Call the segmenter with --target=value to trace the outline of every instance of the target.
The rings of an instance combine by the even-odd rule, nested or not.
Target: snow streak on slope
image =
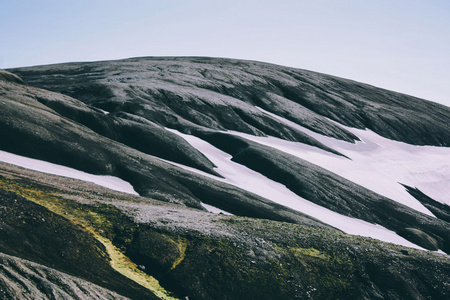
[[[200,204],[207,210],[207,211],[212,213],[219,214],[221,213],[227,215],[233,215],[230,213],[213,206],[203,203]]]
[[[0,161],[19,166],[25,168],[45,173],[77,179],[93,183],[110,189],[135,195],[139,195],[138,194],[129,183],[119,178],[111,176],[103,176],[90,174],[71,168],[51,163],[44,161],[21,156],[3,151],[0,150]]]
[[[379,225],[375,225],[358,219],[347,217],[320,206],[300,197],[281,184],[271,180],[264,176],[240,164],[232,162],[230,155],[216,148],[210,144],[198,138],[191,135],[183,134],[175,130],[165,128],[168,130],[177,134],[182,137],[194,147],[204,154],[207,158],[217,166],[216,171],[226,179],[214,178],[251,192],[277,203],[309,215],[323,222],[350,234],[364,236],[378,239],[384,241],[415,248],[423,249],[399,236],[395,233]]]
[[[382,137],[372,131],[352,128],[336,123],[338,125],[358,136],[361,141],[353,144],[318,134],[283,118],[266,111],[264,112],[294,128],[307,133],[327,146],[349,157],[351,160],[334,155],[317,148],[299,143],[285,141],[272,137],[259,137],[233,132],[235,134],[265,145],[273,147],[311,162],[384,196],[424,213],[432,215],[424,206],[410,195],[400,183],[416,187],[435,200],[450,205],[450,148],[429,146],[417,146],[391,140]]]

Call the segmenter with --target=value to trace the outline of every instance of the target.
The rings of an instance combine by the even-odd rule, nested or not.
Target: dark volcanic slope
[[[0,194],[13,196],[11,200],[18,199],[14,208],[25,205],[38,207],[19,218],[7,215],[7,221],[1,224],[0,232],[5,232],[5,223],[17,230],[19,236],[34,244],[35,254],[39,254],[39,239],[35,239],[37,233],[56,241],[49,244],[41,256],[50,257],[68,249],[55,247],[76,239],[73,233],[58,239],[58,225],[75,227],[69,220],[81,219],[118,247],[144,270],[156,277],[165,288],[181,299],[188,295],[190,299],[387,299],[447,299],[450,294],[450,260],[445,256],[403,247],[370,239],[343,234],[337,231],[274,221],[213,214],[155,200],[116,192],[82,181],[40,173],[0,163]],[[0,295],[7,299],[13,298],[28,287],[37,296],[61,292],[72,295],[74,299],[95,299],[95,296],[107,298],[113,293],[48,268],[0,254],[0,287],[4,288]],[[91,280],[96,275],[103,275],[109,284],[114,278],[109,270],[94,268],[100,263],[104,263],[103,257],[97,258],[88,256],[92,264],[76,274],[85,280]],[[122,278],[118,285],[105,285],[116,292],[123,286],[129,285],[128,296],[134,299],[153,299],[150,294],[132,288],[133,284]],[[81,269],[75,258],[54,261],[52,266],[66,272]],[[41,221],[42,216],[48,224],[39,233],[39,227],[32,229],[31,225]],[[59,212],[59,216],[34,203],[34,200]],[[76,234],[89,238],[90,233],[79,227]],[[86,244],[80,241],[74,246],[94,247],[97,243]],[[80,289],[73,296],[73,283]],[[18,197],[13,194],[20,193],[27,197]],[[60,221],[51,224],[51,218]],[[15,209],[14,213],[20,215],[20,210]],[[14,192],[4,192],[3,188]],[[25,283],[18,287],[17,282]],[[26,224],[20,226],[22,219]]]
[[[250,61],[206,58],[136,58],[128,60],[52,65],[0,71],[0,150],[59,164],[99,175],[112,175],[129,182],[140,196],[111,191],[91,183],[37,172],[0,162],[0,296],[7,298],[22,297],[28,291],[34,291],[35,297],[50,298],[59,295],[76,298],[112,298],[116,293],[135,299],[171,298],[216,299],[450,299],[450,265],[447,255],[401,247],[385,241],[407,244],[400,236],[421,247],[450,253],[450,211],[448,206],[427,196],[435,196],[427,185],[423,187],[397,176],[409,175],[445,186],[449,162],[446,155],[450,141],[450,108],[430,102],[347,80],[312,72]],[[370,163],[387,158],[381,168],[404,168],[385,181],[376,179],[389,174],[380,171]],[[381,241],[348,235],[331,226],[351,232],[343,223],[361,227],[358,234],[378,237]],[[380,186],[374,187],[340,172],[348,167]],[[419,156],[415,152],[433,155],[421,165],[425,170],[407,168]],[[205,211],[206,204],[237,215],[212,214]],[[384,139],[379,136],[415,145],[429,145],[442,147],[417,147]],[[363,132],[390,143],[371,141]],[[383,182],[393,190],[382,195]],[[368,128],[375,132],[359,131],[353,128]],[[300,156],[289,153],[292,145]],[[396,164],[403,154],[409,158]],[[256,138],[243,133],[271,138]],[[368,159],[359,161],[357,154]],[[272,137],[298,142],[290,143]],[[159,280],[159,286],[149,275]]]
[[[10,71],[20,76],[29,84],[72,96],[84,102],[114,113],[124,112],[143,117],[158,124],[188,132],[200,127],[235,130],[259,135],[266,134],[317,145],[311,138],[269,118],[254,106],[257,106],[323,134],[345,140],[357,139],[351,134],[327,119],[358,128],[368,128],[385,137],[418,145],[450,146],[450,108],[438,104],[348,80],[302,70],[255,62],[212,58],[136,58],[118,61],[87,63],[75,63],[14,69]]]
[[[100,299],[130,299],[95,285],[91,283],[44,266],[15,257],[0,253],[0,297],[3,299]]]
[[[168,202],[180,203],[197,208],[202,208],[201,202],[216,205],[235,214],[299,223],[305,222],[311,225],[320,226],[324,225],[301,213],[274,203],[242,189],[187,171],[97,133],[83,125],[60,115],[43,103],[56,103],[55,99],[74,104],[76,100],[62,95],[31,87],[0,81],[0,93],[2,97],[2,109],[0,113],[0,149],[26,156],[40,159],[96,174],[114,175],[130,182],[139,194]],[[153,148],[172,149],[177,159],[192,158],[190,162],[209,168],[210,172],[215,173],[211,168],[212,164],[196,150],[179,137],[169,132],[163,137],[159,138],[160,131],[167,131],[155,125],[142,126],[138,124],[130,130],[135,132],[144,129],[148,130],[135,137],[135,141],[156,140],[156,143],[150,143]],[[127,121],[116,118],[110,123],[119,128],[130,125]],[[133,139],[124,134],[122,139]],[[90,116],[97,118],[95,110]]]
[[[182,164],[216,175],[213,164],[200,152],[183,139],[163,127],[168,127],[197,136],[232,154],[234,160],[284,185],[301,197],[344,215],[379,224],[428,249],[450,251],[450,228],[445,220],[435,219],[415,211],[304,161],[278,152],[268,147],[233,138],[216,131],[231,130],[258,135],[268,135],[304,143],[337,153],[310,136],[268,115],[264,110],[278,115],[319,133],[347,141],[353,141],[358,138],[335,122],[359,128],[369,128],[386,137],[414,144],[450,145],[450,109],[445,106],[346,80],[306,71],[255,62],[204,58],[139,58],[126,60],[90,63],[77,63],[14,69],[30,85],[41,87],[35,88],[17,83],[0,81],[3,104],[0,133],[3,143],[0,149],[69,166],[96,174],[115,175],[131,183],[140,195],[200,208],[202,202],[240,215],[324,226],[303,214],[273,203],[261,197],[219,181],[204,177],[166,163],[156,157]],[[45,88],[56,92],[39,89]]]
[[[40,299],[40,293],[44,294],[42,299],[52,299],[51,294],[56,296],[61,293],[67,297],[81,300],[85,293],[89,295],[95,293],[95,289],[107,299],[112,297],[110,292],[67,275],[71,274],[124,295],[134,297],[141,295],[153,299],[158,299],[141,286],[123,276],[111,268],[105,249],[89,234],[65,218],[54,213],[13,192],[5,191],[4,177],[0,176],[0,248],[0,287],[5,287],[5,290],[0,291],[0,295],[15,295],[20,300],[25,293],[24,299]],[[25,191],[28,197],[48,197],[45,190],[34,194],[29,188]],[[31,260],[41,265],[31,264],[21,259]],[[23,259],[2,255],[3,252]],[[60,274],[57,270],[68,274]],[[44,269],[43,265],[51,268]]]

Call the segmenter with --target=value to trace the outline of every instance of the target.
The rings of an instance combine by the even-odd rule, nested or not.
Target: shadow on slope
[[[29,261],[12,256],[0,253],[0,298],[5,299],[68,299],[128,299],[116,293],[84,280]]]
[[[444,203],[443,203],[436,201],[419,190],[419,189],[411,187],[407,185],[402,184],[411,195],[418,200],[438,218],[442,220],[450,223],[450,206]]]

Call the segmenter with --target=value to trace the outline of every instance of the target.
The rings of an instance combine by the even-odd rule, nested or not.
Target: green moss
[[[136,275],[135,281],[159,294],[151,280],[139,281],[148,277],[142,270],[155,277],[165,289],[180,297],[188,295],[190,299],[350,299],[385,297],[391,295],[420,295],[419,291],[409,292],[426,281],[428,287],[435,281],[444,280],[440,276],[447,276],[437,272],[442,269],[448,274],[448,264],[443,264],[440,258],[431,253],[408,249],[407,255],[402,253],[403,247],[361,237],[346,235],[341,232],[260,219],[218,216],[213,222],[217,222],[227,235],[204,233],[182,227],[136,224],[114,206],[93,202],[89,205],[66,199],[50,189],[37,187],[28,182],[9,180],[0,177],[0,187],[7,187],[49,208],[80,226],[103,245],[112,261],[115,269],[131,278]],[[428,268],[426,277],[417,278],[411,265],[417,265],[420,260],[420,271]],[[159,297],[172,297],[163,292]],[[446,291],[446,286],[440,285],[441,291]],[[142,265],[138,271],[136,264]]]
[[[73,200],[68,200],[54,194],[52,190],[27,181],[15,180],[0,178],[0,189],[9,190],[25,198],[46,208],[54,213],[63,217],[71,222],[87,233],[101,244],[106,252],[105,258],[114,270],[151,291],[161,299],[174,299],[168,292],[161,287],[156,279],[138,269],[137,265],[124,255],[124,251],[132,237],[138,226],[125,216],[116,208],[112,206],[98,203],[94,205],[81,204]],[[114,245],[112,241],[115,241],[117,245]]]
[[[296,261],[299,265],[303,266],[307,275],[307,291],[308,297],[316,297],[322,299],[332,299],[336,297],[343,297],[348,298],[352,293],[352,282],[354,279],[354,274],[355,268],[349,256],[343,253],[336,253],[320,250],[314,248],[288,247],[281,250],[287,254],[287,261]]]
[[[306,248],[295,247],[291,247],[289,250],[297,257],[308,256],[321,259],[326,261],[330,260],[330,257],[326,254],[316,249],[312,248],[304,249]]]
[[[183,261],[186,255],[186,250],[189,244],[188,240],[184,239],[178,239],[181,240],[176,243],[178,246],[180,254],[178,258],[174,261],[171,269],[173,270],[174,269]]]

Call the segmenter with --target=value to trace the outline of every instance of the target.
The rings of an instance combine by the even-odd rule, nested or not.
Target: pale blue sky
[[[450,106],[450,0],[309,0],[248,1],[167,0],[156,1],[72,0],[0,0],[0,68],[6,68],[75,61],[90,61],[126,58],[140,56],[205,56],[239,58],[262,61],[311,70],[348,78],[427,99]]]

